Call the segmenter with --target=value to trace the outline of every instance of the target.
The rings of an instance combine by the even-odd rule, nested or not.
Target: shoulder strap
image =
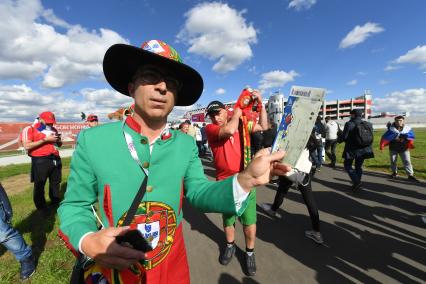
[[[147,177],[145,176],[141,185],[129,209],[127,213],[123,223],[122,226],[126,226],[130,225],[130,224],[133,219],[139,205],[146,191],[147,181]]]

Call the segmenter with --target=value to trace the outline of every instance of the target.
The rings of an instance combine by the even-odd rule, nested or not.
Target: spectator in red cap
[[[87,117],[86,121],[87,121],[90,128],[97,126],[99,122],[98,121],[98,117],[96,115],[92,114],[91,114]]]
[[[35,205],[38,210],[47,209],[44,189],[47,179],[49,179],[49,196],[53,206],[57,206],[60,201],[59,189],[61,180],[61,170],[62,166],[58,148],[62,145],[60,133],[52,126],[56,123],[55,115],[51,112],[47,111],[41,113],[39,116],[39,122],[30,127],[25,128],[22,134],[22,142],[24,147],[28,152],[28,154],[31,158],[31,180],[34,184],[34,189],[33,198]]]

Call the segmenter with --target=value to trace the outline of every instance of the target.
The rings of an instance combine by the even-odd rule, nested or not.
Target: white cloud
[[[358,82],[355,78],[354,80],[348,81],[346,84],[350,86],[356,85]]]
[[[402,91],[396,91],[386,95],[382,98],[373,98],[373,107],[374,111],[379,112],[386,112],[384,111],[399,113],[405,112],[409,112],[415,115],[426,115],[426,88],[418,88],[416,89],[409,89]]]
[[[421,69],[426,69],[426,45],[422,45],[424,46],[418,46],[415,48],[410,50],[405,54],[397,58],[393,63],[396,64],[419,64]]]
[[[307,10],[311,8],[317,1],[318,0],[293,0],[289,3],[288,8],[293,8],[298,11],[305,10]]]
[[[57,17],[51,9],[45,9],[39,0],[26,0],[17,1],[5,0],[0,2],[0,16],[2,20],[0,24],[0,75],[5,78],[16,79],[31,79],[39,76],[43,77],[43,86],[50,88],[57,88],[84,79],[101,77],[102,71],[101,65],[103,56],[107,48],[112,44],[127,41],[114,31],[103,29],[89,31],[78,25],[72,25]],[[18,65],[18,70],[3,68],[11,65]],[[58,32],[55,28],[61,28],[64,32]]]
[[[80,119],[80,112],[91,113],[95,113],[99,116],[101,120],[107,120],[107,114],[123,106],[128,106],[132,103],[132,99],[117,92],[109,89],[83,89],[75,93],[72,98],[66,98],[62,93],[52,93],[42,94],[26,85],[0,85],[0,121],[32,121],[41,112],[47,110],[54,112],[59,121],[76,121]]]
[[[389,83],[389,81],[385,80],[379,80],[378,84],[379,83],[381,85],[385,85]]]
[[[264,90],[272,88],[278,88],[283,86],[287,83],[295,80],[296,77],[300,76],[296,71],[292,70],[288,72],[287,72],[280,70],[274,70],[276,71],[272,71],[265,73],[261,74],[261,79],[259,82],[259,89]]]
[[[238,12],[237,10],[230,8],[227,4],[216,2],[211,3],[203,3],[196,6],[190,10],[185,14],[186,20],[183,28],[177,36],[177,40],[188,42],[190,46],[188,52],[196,54],[216,62],[212,68],[212,70],[218,73],[226,73],[234,70],[241,64],[252,57],[252,50],[250,45],[257,42],[256,31],[252,24],[247,24],[243,15],[245,11]]]
[[[375,23],[367,22],[365,25],[361,26],[358,25],[349,32],[342,40],[339,45],[339,48],[343,48],[342,49],[354,46],[363,42],[369,37],[376,33],[379,33],[384,31],[384,27],[383,29],[379,24]]]
[[[392,71],[397,70],[403,68],[399,66],[389,65],[385,67],[384,70],[385,71]]]
[[[366,74],[368,73],[361,71],[357,72],[357,75],[362,76],[368,75]]]
[[[214,92],[218,95],[222,95],[226,93],[226,90],[222,88],[219,88]]]

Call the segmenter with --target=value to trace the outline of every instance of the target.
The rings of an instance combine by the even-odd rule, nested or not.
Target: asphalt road
[[[369,172],[363,176],[364,185],[362,190],[356,193],[351,192],[348,175],[340,168],[335,170],[324,167],[315,177],[313,183],[314,196],[320,210],[321,230],[325,241],[325,245],[318,245],[304,236],[304,231],[311,228],[309,216],[300,194],[297,190],[291,189],[279,211],[284,216],[280,219],[270,219],[258,205],[257,241],[255,250],[257,265],[257,274],[253,277],[246,277],[243,271],[245,245],[242,232],[242,226],[238,223],[236,227],[236,243],[238,247],[236,255],[226,267],[218,263],[219,249],[223,249],[225,240],[222,225],[221,215],[213,213],[206,214],[200,213],[185,203],[184,208],[184,231],[191,274],[192,283],[342,283],[426,283],[426,225],[421,221],[421,216],[426,216],[426,183],[414,184],[402,177],[396,180],[389,180],[385,174]],[[268,185],[257,189],[257,204],[273,201],[276,185]],[[214,168],[210,161],[203,160],[206,174],[213,178]]]

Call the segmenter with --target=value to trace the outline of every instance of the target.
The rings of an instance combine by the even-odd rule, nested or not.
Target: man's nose
[[[163,80],[162,80],[155,85],[157,90],[161,93],[159,94],[165,95],[167,91],[167,86],[165,81]]]

